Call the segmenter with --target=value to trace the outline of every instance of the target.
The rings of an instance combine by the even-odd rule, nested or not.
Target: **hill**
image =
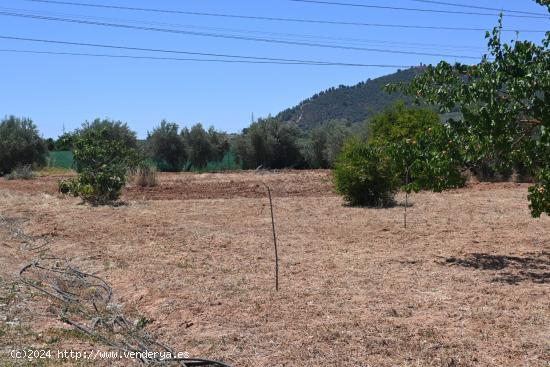
[[[294,122],[305,131],[323,124],[331,120],[344,120],[351,123],[362,122],[372,115],[381,111],[398,100],[403,99],[407,102],[411,100],[400,93],[387,93],[382,89],[386,84],[391,83],[407,82],[423,71],[423,67],[414,67],[374,79],[359,83],[353,86],[342,86],[330,88],[303,101],[297,106],[284,110],[275,117],[284,122]]]

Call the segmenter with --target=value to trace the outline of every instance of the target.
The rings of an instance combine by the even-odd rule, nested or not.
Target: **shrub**
[[[146,143],[149,154],[161,171],[166,171],[177,172],[182,170],[187,159],[186,147],[182,136],[178,133],[179,127],[177,124],[168,122],[163,120],[160,125],[151,132],[148,135]]]
[[[334,182],[336,191],[343,195],[345,199],[350,205],[369,206],[387,206],[393,203],[395,193],[399,185],[399,180],[397,179],[391,158],[387,155],[383,148],[372,146],[362,142],[357,139],[353,139],[346,142],[341,153],[337,158],[333,171]]]
[[[152,187],[157,186],[157,172],[156,167],[145,163],[143,163],[136,168],[133,173],[133,182],[137,185],[143,187]]]
[[[128,169],[136,166],[137,158],[137,151],[128,147],[125,141],[112,135],[108,128],[103,127],[95,129],[88,129],[79,133],[74,142],[74,158],[79,170],[79,174],[77,178],[59,182],[59,191],[63,193],[69,193],[94,205],[101,205],[113,203],[119,198],[126,181],[126,174]]]
[[[31,119],[22,119],[11,116],[2,120],[0,124],[0,175],[7,174],[19,166],[31,165],[40,166],[44,165],[46,161],[47,149],[45,142],[40,137],[37,129]]]
[[[530,203],[529,207],[531,210],[533,217],[540,217],[544,213],[550,216],[550,170],[544,170],[539,173],[537,178],[539,182],[535,185],[529,188],[529,192],[528,197]]]
[[[19,166],[17,167],[8,174],[3,177],[8,180],[20,180],[18,179],[28,180],[34,178],[35,176],[34,172],[32,170],[32,166],[30,165],[25,165],[23,166]]]

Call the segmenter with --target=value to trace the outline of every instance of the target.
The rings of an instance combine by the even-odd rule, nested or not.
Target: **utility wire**
[[[340,2],[316,0],[288,0],[293,2],[310,3],[314,4],[329,5],[353,7],[390,10],[409,11],[431,13],[456,14],[461,15],[491,16],[499,15],[492,13],[487,13],[462,11],[442,10],[431,9],[413,8],[390,6],[353,3]],[[525,15],[507,14],[508,17],[522,18],[543,19],[547,19],[550,17],[546,15]]]
[[[320,64],[312,63],[290,62],[263,61],[241,60],[206,59],[190,58],[160,57],[148,56],[126,55],[102,54],[67,52],[44,51],[32,50],[10,49],[0,49],[0,52],[10,52],[17,53],[38,54],[59,55],[78,56],[99,57],[110,58],[139,59],[152,60],[159,60],[182,61],[205,62],[232,63],[261,64],[295,65],[323,66],[334,65],[332,64]]]
[[[410,68],[414,66],[375,64],[355,64],[333,63],[317,63],[295,62],[258,61],[246,60],[235,60],[213,59],[186,58],[164,57],[129,55],[99,54],[91,53],[69,52],[44,51],[34,50],[7,49],[0,49],[0,52],[6,52],[30,54],[64,55],[71,56],[82,56],[93,57],[114,58],[131,59],[150,60],[177,61],[222,63],[229,63],[236,64],[240,63],[249,64],[264,64],[287,65],[320,66],[342,66],[369,67],[392,68]]]
[[[7,12],[0,12],[0,15],[25,18],[81,24],[110,27],[135,30],[150,31],[208,37],[269,43],[324,48],[349,50],[354,51],[362,51],[384,53],[439,57],[444,57],[470,59],[479,59],[479,57],[474,56],[439,53],[434,53],[394,50],[336,45],[308,42],[303,42],[279,40],[255,37],[249,37],[215,33],[199,32],[179,30],[163,28],[149,27],[122,24],[63,18],[26,14]]]
[[[400,68],[406,68],[411,66],[397,65],[379,64],[345,63],[340,62],[324,61],[274,58],[224,54],[195,52],[178,50],[173,50],[133,47],[114,45],[100,44],[54,40],[16,37],[0,35],[0,39],[41,43],[91,47],[133,51],[154,52],[176,54],[183,54],[200,56],[219,57],[245,59],[268,62],[280,63],[313,65],[326,66],[342,66],[365,67],[377,67]],[[198,61],[194,59],[191,60],[185,59],[185,61]]]
[[[340,21],[336,21],[317,19],[289,18],[285,17],[274,17],[256,16],[235,14],[219,13],[196,12],[168,9],[148,8],[98,4],[73,2],[69,1],[43,0],[22,0],[30,2],[53,4],[107,9],[133,11],[159,13],[209,17],[216,17],[240,19],[283,22],[319,24],[334,25],[357,26],[391,28],[418,29],[434,30],[457,31],[485,31],[488,30],[484,28],[460,27],[433,26],[417,25],[389,24]],[[503,31],[510,32],[535,33],[545,33],[545,30],[511,29],[503,29]]]
[[[480,47],[475,46],[457,45],[434,43],[410,42],[354,38],[318,35],[274,32],[214,27],[208,27],[184,24],[149,21],[131,19],[127,19],[103,17],[66,13],[35,11],[31,11],[23,9],[8,8],[0,7],[0,11],[19,12],[28,14],[32,14],[67,17],[91,20],[131,23],[133,24],[148,25],[189,29],[199,29],[249,34],[255,34],[280,37],[287,39],[312,40],[333,41],[330,43],[338,42],[338,44],[373,44],[394,45],[400,48],[425,49],[463,49],[472,50]]]
[[[543,17],[547,17],[549,16],[541,13],[539,13],[522,11],[506,9],[493,8],[481,6],[470,5],[440,1],[430,0],[409,0],[416,2],[434,4],[448,6],[474,9],[487,10],[501,12],[510,13],[514,13],[530,15],[534,15]]]

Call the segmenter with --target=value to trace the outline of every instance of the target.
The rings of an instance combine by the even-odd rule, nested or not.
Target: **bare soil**
[[[115,300],[128,316],[150,320],[147,330],[179,351],[189,352],[192,356],[219,359],[238,367],[290,366],[550,366],[550,218],[532,219],[528,213],[526,184],[475,184],[466,188],[437,194],[426,192],[411,195],[406,230],[403,226],[403,196],[398,196],[399,205],[387,209],[349,208],[331,189],[329,171],[284,171],[272,173],[182,174],[160,174],[161,185],[151,189],[128,187],[123,194],[126,205],[115,207],[91,207],[56,193],[56,177],[44,177],[29,181],[0,181],[0,215],[14,219],[28,234],[52,237],[51,253],[68,258],[82,270],[96,274],[112,284]],[[74,334],[49,312],[50,300],[34,293],[17,282],[17,271],[35,256],[21,248],[21,243],[0,226],[0,348],[4,351],[17,347],[40,346],[55,349],[86,348],[98,344]],[[272,187],[280,256],[280,292],[274,291],[274,268],[269,207],[263,182]],[[14,362],[0,351],[0,366]],[[97,361],[89,365],[110,366],[111,361]]]

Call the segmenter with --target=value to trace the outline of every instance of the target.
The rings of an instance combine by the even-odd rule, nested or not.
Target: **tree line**
[[[334,120],[304,133],[295,124],[283,122],[273,118],[259,119],[246,128],[239,134],[230,134],[217,130],[213,127],[206,129],[200,124],[182,128],[176,123],[163,121],[149,132],[145,140],[138,140],[135,132],[124,122],[105,119],[96,119],[90,122],[85,122],[78,128],[73,131],[64,133],[56,139],[42,139],[36,126],[31,119],[9,116],[0,121],[0,175],[7,174],[16,167],[24,165],[45,166],[48,151],[73,151],[79,138],[91,131],[104,130],[107,138],[121,141],[129,149],[135,150],[140,157],[148,161],[161,171],[177,172],[205,168],[209,162],[221,162],[228,153],[232,153],[239,167],[246,169],[254,169],[261,167],[268,169],[295,168],[330,168],[345,140],[362,129],[344,121]]]

